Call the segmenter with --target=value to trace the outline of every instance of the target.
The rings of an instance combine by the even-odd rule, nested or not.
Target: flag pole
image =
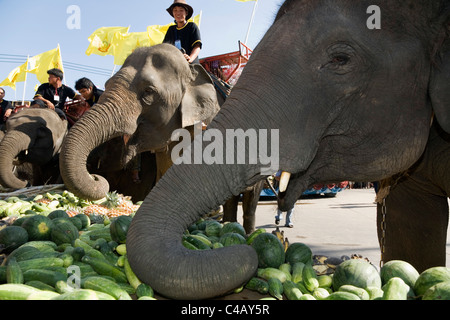
[[[57,47],[60,54],[61,62],[63,71],[62,69],[63,73],[64,71],[64,69],[63,64],[61,51],[59,43],[58,43]],[[64,85],[66,85],[66,78],[65,76],[63,77]]]
[[[114,67],[111,74],[111,78],[113,76],[117,66],[118,65],[114,64]]]
[[[248,39],[252,23],[253,23],[254,18],[257,6],[258,0],[255,0],[255,1],[252,14],[248,28],[245,41],[245,44],[248,45]]]
[[[29,55],[27,55],[26,67],[25,74],[24,84],[23,87],[24,85],[22,100],[22,105],[24,105],[25,101],[25,96],[27,80],[28,67]]]

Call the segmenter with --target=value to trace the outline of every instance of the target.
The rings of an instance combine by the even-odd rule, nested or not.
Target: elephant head
[[[62,143],[67,133],[67,121],[61,119],[55,111],[50,109],[34,108],[26,108],[9,118],[6,124],[6,132],[4,137],[0,143],[0,184],[5,187],[17,189],[25,187],[28,182],[20,179],[13,174],[14,163],[29,163],[36,166],[44,166],[58,157]],[[59,171],[57,170],[59,177]]]
[[[315,183],[350,180],[357,181],[374,181],[405,170],[416,162],[426,147],[433,111],[444,128],[449,128],[449,83],[438,79],[448,77],[449,62],[447,55],[438,56],[444,40],[448,42],[448,1],[388,0],[384,1],[316,0],[287,0],[281,7],[272,25],[256,48],[231,94],[203,135],[204,155],[218,142],[212,141],[211,136],[226,138],[229,131],[249,132],[254,129],[259,135],[259,141],[264,140],[263,132],[279,132],[272,151],[279,151],[279,159],[273,169],[288,172],[281,181],[287,187],[280,194],[279,205],[284,211],[291,207],[307,187]],[[234,194],[238,194],[246,187],[268,176],[263,157],[257,157],[258,162],[216,161],[172,166],[152,190],[134,217],[127,236],[127,253],[131,266],[139,278],[167,297],[181,299],[208,298],[224,294],[240,286],[255,274],[258,264],[256,254],[250,246],[233,246],[214,250],[190,251],[181,244],[182,234],[192,222]],[[239,145],[222,147],[225,153],[241,151],[242,159],[250,160],[249,152],[257,143],[240,150]],[[375,18],[381,19],[381,28],[373,28],[370,22]],[[373,8],[380,10],[378,17],[371,15]],[[195,157],[195,140],[191,150]]]
[[[136,155],[146,151],[152,151],[165,148],[169,145],[173,131],[180,128],[191,127],[197,120],[209,123],[219,109],[217,95],[210,77],[200,65],[189,65],[183,57],[182,53],[172,45],[162,44],[154,46],[137,49],[128,57],[119,71],[107,81],[105,91],[97,102],[71,129],[62,149],[60,167],[62,176],[67,188],[76,194],[87,199],[98,199],[104,197],[109,188],[108,182],[101,176],[89,173],[86,168],[88,155],[97,147],[112,139],[123,136],[126,144],[126,149],[123,163],[127,164]]]

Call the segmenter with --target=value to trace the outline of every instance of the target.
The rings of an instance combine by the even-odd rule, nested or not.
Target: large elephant
[[[272,25],[256,48],[231,94],[204,134],[226,137],[227,130],[256,130],[263,137],[263,129],[280,133],[272,151],[280,153],[277,168],[284,171],[280,182],[279,207],[288,210],[310,184],[337,181],[374,181],[387,178],[410,168],[420,159],[429,143],[431,121],[450,133],[449,41],[448,37],[449,1],[391,0],[362,1],[340,0],[287,0],[281,7]],[[182,246],[181,238],[188,225],[232,195],[268,176],[267,165],[261,157],[257,163],[225,163],[181,164],[170,168],[149,194],[134,217],[127,236],[127,253],[130,264],[138,277],[164,296],[180,299],[208,298],[225,294],[238,287],[255,275],[258,265],[257,255],[251,246],[243,245],[203,251],[190,251]],[[415,239],[423,221],[434,221],[435,214],[443,216],[442,222],[431,225],[426,234],[428,243],[434,244],[435,230],[443,230],[449,215],[442,204],[437,212],[425,210],[411,222],[416,225],[411,232],[402,224],[389,232],[406,232],[409,239]],[[405,242],[388,241],[386,236],[385,257],[400,247],[404,252],[404,259],[411,261],[420,269],[433,264],[423,252]],[[450,192],[448,170],[439,170],[447,184],[437,186],[441,193],[432,200],[443,204]],[[448,169],[449,141],[442,138],[444,164],[442,168]],[[423,249],[443,258],[442,241],[438,249],[429,248]],[[214,141],[205,144],[204,150],[209,152]],[[400,215],[407,216],[410,211],[402,210]],[[427,194],[430,190],[425,188],[420,191]]]
[[[62,182],[59,172],[59,155],[63,141],[67,133],[68,129],[67,120],[62,120],[54,110],[39,108],[25,108],[17,113],[12,115],[6,123],[6,131],[4,136],[0,143],[0,185],[6,188],[19,189],[29,185],[40,185],[48,183],[60,183]],[[24,166],[31,167],[31,172],[23,175],[13,173],[16,165],[20,167]]]

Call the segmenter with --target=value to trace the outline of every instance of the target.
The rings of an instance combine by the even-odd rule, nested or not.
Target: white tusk
[[[279,192],[285,192],[287,188],[291,174],[291,173],[284,171],[281,174],[279,185]]]

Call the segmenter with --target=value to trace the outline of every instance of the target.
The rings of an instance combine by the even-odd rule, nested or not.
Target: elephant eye
[[[329,63],[337,66],[341,66],[347,64],[350,59],[347,55],[341,54],[333,57]]]
[[[145,104],[151,104],[155,99],[157,93],[155,89],[151,87],[148,87],[144,89],[141,95],[141,98]]]

